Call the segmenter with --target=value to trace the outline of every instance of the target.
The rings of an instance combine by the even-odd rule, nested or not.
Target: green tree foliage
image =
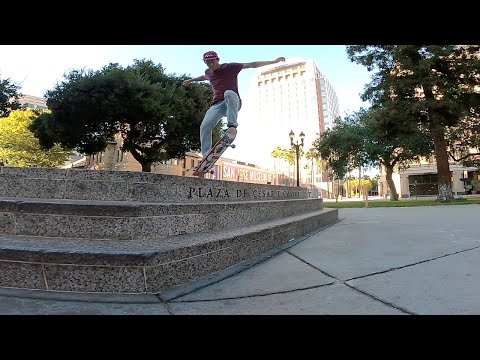
[[[304,155],[308,162],[305,166],[304,168],[306,169],[310,169],[310,180],[312,184],[313,184],[315,176],[315,170],[317,167],[317,172],[320,167],[321,167],[320,156],[317,149],[315,147],[311,147]]]
[[[453,127],[447,127],[446,132],[448,155],[454,161],[462,163],[463,166],[480,168],[480,117],[476,116],[467,116],[461,120],[457,126]]]
[[[358,178],[351,177],[346,181],[344,181],[343,186],[346,192],[347,196],[348,197],[352,197],[356,195],[360,196],[365,193],[365,190],[369,191],[372,190],[374,185],[371,179],[367,176],[365,176],[360,182]]]
[[[317,148],[313,147],[311,147],[304,155],[306,159],[311,161],[312,165],[313,168],[315,164],[317,167],[317,168],[321,169],[322,164],[321,163],[321,157],[319,153]]]
[[[39,142],[29,130],[29,127],[33,120],[38,115],[36,111],[29,109],[12,111],[8,117],[0,118],[0,159],[5,165],[23,167],[57,167],[62,165],[69,159],[70,153],[61,148],[58,144],[54,144],[50,149],[46,150],[42,148]]]
[[[378,163],[384,166],[386,174],[386,180],[390,189],[390,199],[395,201],[399,199],[398,193],[393,182],[393,174],[395,169],[407,169],[412,162],[419,162],[421,158],[429,158],[433,150],[433,142],[428,131],[424,130],[416,124],[409,122],[405,119],[405,113],[397,109],[394,101],[389,101],[382,104],[374,106],[368,110],[361,110],[356,114],[364,141],[363,153],[364,165],[372,165]]]
[[[291,150],[286,149],[279,146],[278,146],[271,152],[271,156],[275,159],[275,172],[277,168],[276,162],[277,160],[284,161],[286,164],[291,165],[294,163],[295,159],[295,155],[292,156]],[[288,181],[290,181],[290,165],[289,168]],[[283,182],[284,181],[288,180],[285,178],[283,178]],[[282,174],[284,174],[283,172],[282,170]]]
[[[282,148],[278,146],[278,147],[274,149],[271,153],[271,155],[274,159],[278,159],[284,161],[285,161],[285,163],[289,165],[289,173],[288,177],[292,175],[292,178],[295,175],[290,174],[290,166],[295,164],[296,160],[296,151],[293,145],[290,149]],[[299,152],[299,158],[301,158],[304,154],[302,147],[300,147]]]
[[[427,133],[422,131],[416,126],[404,121],[404,114],[397,111],[392,102],[388,101],[381,105],[374,106],[369,109],[362,109],[345,117],[345,119],[337,121],[337,125],[320,136],[316,143],[323,158],[327,159],[331,167],[337,175],[337,178],[341,178],[348,172],[360,167],[382,164],[386,170],[386,179],[390,189],[390,198],[395,201],[399,199],[392,176],[395,168],[405,169],[413,161],[419,161],[422,156],[427,157],[431,154],[432,148],[431,140]]]
[[[119,132],[123,140],[122,150],[130,153],[142,166],[142,171],[151,172],[151,165],[157,162],[174,158],[182,158],[187,151],[198,150],[200,146],[199,133],[200,124],[212,98],[212,92],[210,86],[200,83],[184,88],[181,83],[188,77],[165,74],[164,67],[149,60],[135,60],[133,65],[124,68],[113,62],[97,71],[74,70],[67,74],[64,81],[46,93],[47,105],[51,112],[38,117],[31,129],[42,145],[48,148],[57,142],[68,148],[87,154],[92,154],[104,150],[108,142]],[[220,124],[214,132],[214,140],[219,138]]]
[[[335,126],[327,130],[314,141],[314,146],[317,150],[323,160],[327,162],[327,166],[331,171],[330,176],[332,180],[339,180],[344,178],[347,173],[363,164],[362,151],[364,143],[360,126],[355,122],[353,117],[349,116],[342,120],[339,118],[335,119]]]
[[[22,108],[22,107],[18,100],[21,95],[19,92],[20,86],[16,84],[9,79],[0,79],[0,118],[9,116],[10,112]]]
[[[453,197],[447,151],[446,128],[458,125],[461,120],[470,114],[477,114],[480,103],[480,94],[477,89],[480,84],[480,74],[479,46],[475,45],[462,46],[452,45],[355,45],[346,47],[350,61],[366,66],[369,71],[374,71],[371,83],[366,86],[361,99],[375,105],[394,100],[397,111],[404,113],[403,119],[409,123],[418,124],[428,130],[433,141],[438,175],[438,200],[451,200]]]

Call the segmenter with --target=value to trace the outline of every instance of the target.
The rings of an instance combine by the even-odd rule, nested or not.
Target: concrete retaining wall
[[[190,202],[230,202],[302,199],[308,198],[308,190],[303,188],[257,184],[158,174],[135,172],[96,170],[0,167],[0,197],[55,199],[118,201],[177,203]]]
[[[115,292],[131,293],[160,292],[176,285],[195,280],[244,261],[296,238],[338,221],[338,209],[324,209],[322,198],[308,198],[308,190],[303,188],[231,182],[154,174],[97,170],[65,170],[41,168],[16,168],[2,167],[0,171],[0,286],[60,291]]]

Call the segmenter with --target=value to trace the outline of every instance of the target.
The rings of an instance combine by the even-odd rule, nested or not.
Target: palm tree
[[[271,152],[271,155],[274,159],[274,167],[275,179],[274,184],[277,185],[278,185],[277,166],[277,164],[278,160],[282,158],[282,148],[278,146]]]
[[[290,166],[294,164],[295,164],[295,160],[296,156],[295,149],[291,148],[292,149],[287,149],[279,147],[277,147],[272,151],[271,156],[275,158],[275,159],[279,159],[284,161],[289,165],[288,170],[288,175],[289,179],[293,179],[291,172],[292,167]],[[291,185],[290,183],[287,185]]]
[[[312,188],[314,184],[314,162],[317,158],[317,161],[319,156],[317,149],[316,151],[316,148],[312,147],[305,153],[305,157],[309,160],[311,160],[310,174],[311,182]]]

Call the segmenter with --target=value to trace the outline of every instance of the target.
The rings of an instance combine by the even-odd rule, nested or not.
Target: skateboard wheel
[[[234,148],[237,146],[234,144],[232,144],[231,147]]]

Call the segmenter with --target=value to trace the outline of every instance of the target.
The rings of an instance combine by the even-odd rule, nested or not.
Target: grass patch
[[[457,205],[480,204],[480,198],[457,198],[451,201],[438,201],[434,199],[408,200],[391,201],[389,200],[376,200],[368,201],[368,207],[404,207],[427,206]],[[322,205],[326,208],[365,208],[365,200],[359,201],[340,201],[336,202],[330,201],[324,201]]]

